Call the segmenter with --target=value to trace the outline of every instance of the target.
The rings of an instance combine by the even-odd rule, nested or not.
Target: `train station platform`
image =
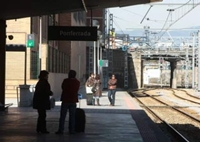
[[[6,112],[0,112],[0,142],[9,142],[13,141],[18,142],[79,142],[168,142],[170,141],[168,137],[150,120],[144,111],[132,97],[125,91],[120,91],[120,90],[116,92],[116,102],[115,106],[109,106],[109,102],[107,96],[107,91],[103,91],[103,95],[100,99],[101,106],[89,106],[86,104],[85,95],[80,101],[80,107],[84,109],[86,113],[86,124],[85,133],[79,133],[72,135],[67,134],[68,122],[68,117],[67,115],[65,126],[65,133],[62,135],[56,135],[55,133],[58,128],[59,115],[60,107],[60,102],[56,102],[56,107],[48,111],[47,112],[47,128],[50,134],[37,134],[36,131],[37,111],[29,107],[10,107]],[[79,104],[76,105],[79,107]]]

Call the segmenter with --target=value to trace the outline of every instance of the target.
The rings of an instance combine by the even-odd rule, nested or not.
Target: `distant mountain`
[[[168,30],[169,34],[173,37],[187,37],[191,36],[191,34],[198,31],[199,29],[200,31],[200,26],[196,26],[194,27],[185,28],[178,30]],[[142,29],[135,29],[131,31],[130,30],[126,31],[116,31],[117,34],[129,34],[131,36],[145,36],[145,31]],[[160,31],[154,31],[150,29],[149,32],[150,32],[150,36],[151,36],[158,35],[156,36],[162,35],[164,31],[159,33],[158,32]],[[165,34],[162,36],[169,36],[166,31]]]
[[[127,31],[122,31],[124,32],[120,31],[116,31],[117,34],[129,34],[129,36],[144,36],[145,34],[144,35],[144,30],[137,29],[135,30],[129,31],[131,30]]]

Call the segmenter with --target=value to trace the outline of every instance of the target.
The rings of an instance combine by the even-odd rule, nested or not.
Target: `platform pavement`
[[[161,137],[159,132],[157,136],[152,130],[147,129],[148,122],[143,117],[139,116],[143,111],[137,103],[131,98],[127,92],[123,91],[117,91],[116,96],[116,106],[109,106],[107,95],[107,91],[104,91],[102,96],[100,100],[101,106],[88,106],[84,97],[80,102],[80,107],[84,109],[86,113],[86,126],[85,133],[81,133],[73,135],[67,134],[68,121],[68,117],[66,118],[65,131],[64,135],[56,135],[54,132],[58,130],[58,125],[60,105],[59,101],[56,102],[56,107],[53,109],[47,112],[47,127],[51,134],[37,134],[35,130],[36,123],[37,117],[37,112],[30,107],[10,107],[7,112],[0,112],[0,142],[9,142],[13,141],[18,142],[66,142],[64,141],[73,142],[159,142],[165,142],[166,138]],[[136,121],[132,118],[136,118],[138,116],[137,121],[143,124],[136,124]],[[84,88],[81,89],[79,93],[84,93]],[[138,130],[138,126],[143,127],[143,129]],[[82,95],[85,96],[85,94]]]

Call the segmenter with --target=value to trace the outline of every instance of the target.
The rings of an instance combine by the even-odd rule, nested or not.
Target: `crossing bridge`
[[[193,49],[191,48],[181,48],[179,49],[171,47],[172,48],[165,49],[165,50],[157,48],[151,49],[152,48],[147,49],[149,48],[145,48],[135,49],[135,53],[136,52],[140,52],[142,56],[143,59],[158,59],[162,57],[163,58],[166,60],[171,59],[182,60],[186,60],[187,56],[190,60],[193,55]],[[134,51],[130,51],[130,52],[134,52]],[[196,51],[195,52],[196,54]]]

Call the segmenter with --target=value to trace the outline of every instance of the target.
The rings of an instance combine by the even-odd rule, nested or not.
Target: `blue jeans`
[[[115,105],[115,97],[116,89],[109,89],[108,92],[108,98],[110,102],[111,105]]]
[[[64,132],[65,119],[66,119],[67,112],[69,109],[69,124],[68,126],[69,132],[75,132],[75,117],[76,107],[76,103],[62,103],[61,106],[60,114],[59,125],[59,130],[57,131]]]

